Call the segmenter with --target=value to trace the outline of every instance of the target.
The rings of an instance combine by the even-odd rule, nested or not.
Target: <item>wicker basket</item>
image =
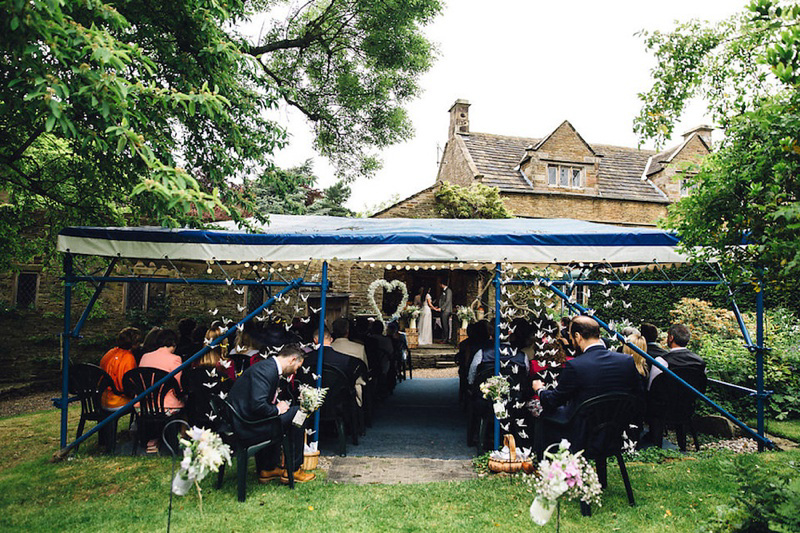
[[[515,440],[512,434],[505,434],[503,444],[509,448],[509,460],[505,460],[489,459],[488,464],[489,470],[494,472],[515,473],[522,470],[524,461],[517,459]]]
[[[302,467],[305,471],[309,471],[314,470],[318,467],[320,452],[318,451],[310,453],[305,453]]]

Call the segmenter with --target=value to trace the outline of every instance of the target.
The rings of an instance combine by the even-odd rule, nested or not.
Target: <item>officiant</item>
[[[452,305],[453,297],[452,290],[448,287],[444,281],[440,279],[438,282],[440,292],[439,303],[439,307],[441,315],[442,331],[442,338],[445,343],[451,342],[451,325]]]

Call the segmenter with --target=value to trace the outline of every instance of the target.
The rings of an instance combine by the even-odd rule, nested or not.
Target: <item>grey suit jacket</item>
[[[440,308],[442,313],[452,313],[452,290],[448,287],[446,287],[443,292],[440,299]]]

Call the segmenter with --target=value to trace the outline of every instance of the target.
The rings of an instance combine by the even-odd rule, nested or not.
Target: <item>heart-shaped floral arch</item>
[[[382,313],[375,299],[375,292],[379,287],[384,289],[389,292],[396,290],[400,290],[402,295],[401,300],[396,310],[391,316],[391,320],[397,320],[400,316],[401,311],[405,308],[408,301],[408,291],[405,283],[399,280],[388,281],[383,279],[377,279],[370,284],[368,288],[368,300],[371,308],[382,323],[385,323]]]

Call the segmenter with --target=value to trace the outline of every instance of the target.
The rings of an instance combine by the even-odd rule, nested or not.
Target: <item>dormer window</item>
[[[552,186],[570,188],[583,188],[583,169],[580,167],[561,165],[548,165],[548,185]]]

